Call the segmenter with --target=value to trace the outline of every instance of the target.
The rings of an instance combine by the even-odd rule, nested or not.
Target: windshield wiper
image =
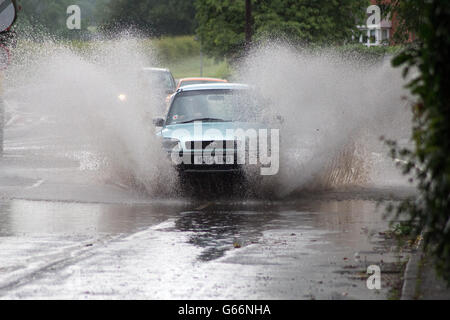
[[[214,122],[231,122],[231,120],[226,120],[218,118],[211,118],[207,117],[209,118],[204,118],[192,119],[187,121],[179,122],[180,124],[189,123],[197,121]]]

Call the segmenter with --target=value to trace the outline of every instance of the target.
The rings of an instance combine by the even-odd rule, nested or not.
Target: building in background
[[[392,44],[392,36],[395,31],[394,29],[395,23],[392,22],[389,16],[384,19],[380,19],[379,23],[369,25],[365,24],[356,26],[360,30],[359,41],[360,43],[364,43],[367,47],[373,46],[388,45]],[[385,0],[382,5],[376,0],[371,0],[371,5],[377,5],[381,11],[379,13],[381,18],[383,17],[383,10],[386,4],[390,3],[390,0]]]
[[[364,44],[369,47],[372,46],[388,45],[392,44],[391,37],[393,33],[392,22],[384,18],[378,25],[366,26],[367,25],[359,26],[358,25],[358,29],[362,32],[359,37],[359,42]]]

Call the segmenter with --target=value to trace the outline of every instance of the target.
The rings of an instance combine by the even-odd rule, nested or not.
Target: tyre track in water
[[[60,242],[62,247],[58,246],[55,248],[55,236],[41,237],[38,236],[21,238],[17,237],[6,237],[2,239],[1,244],[3,248],[2,253],[6,255],[21,255],[21,249],[26,252],[30,250],[30,245],[35,247],[31,249],[33,255],[29,258],[25,258],[18,263],[0,266],[0,271],[5,275],[0,278],[0,299],[9,297],[10,292],[31,284],[37,281],[44,280],[51,274],[55,275],[62,270],[75,266],[88,259],[94,258],[94,256],[104,254],[105,249],[113,243],[132,241],[136,237],[142,236],[142,234],[149,233],[168,223],[169,219],[155,224],[144,229],[138,230],[132,233],[125,233],[117,235],[107,235],[99,237],[84,239],[80,242],[62,237]],[[215,205],[214,201],[209,201],[196,207],[191,211],[202,211]],[[44,250],[44,252],[39,252],[39,250]],[[9,252],[15,250],[17,252]]]
[[[0,279],[0,297],[4,297],[7,296],[10,290],[18,288],[45,277],[45,272],[50,271],[54,272],[56,271],[78,263],[82,260],[93,256],[103,247],[107,246],[110,242],[119,240],[130,235],[121,235],[119,236],[108,236],[98,239],[90,239],[83,241],[79,244],[62,249],[62,252],[54,252],[46,254],[35,255],[31,258],[26,260],[27,267],[23,270],[20,266],[12,266],[0,268],[5,270],[17,268],[19,270],[11,272],[5,279]],[[48,241],[50,246],[54,243],[54,239],[50,238]],[[28,242],[31,239],[27,238],[22,241]]]

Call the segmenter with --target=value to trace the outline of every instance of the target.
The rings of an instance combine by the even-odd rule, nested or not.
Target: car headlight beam
[[[123,102],[125,102],[127,100],[127,96],[124,94],[119,94],[118,97],[119,100]]]

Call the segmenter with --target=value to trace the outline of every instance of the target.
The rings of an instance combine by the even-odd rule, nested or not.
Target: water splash
[[[271,43],[254,49],[236,68],[238,80],[255,86],[272,105],[272,112],[283,116],[280,172],[278,176],[265,178],[262,187],[281,197],[303,189],[338,187],[355,184],[383,184],[393,177],[396,182],[403,180],[385,156],[387,150],[379,140],[379,136],[403,139],[409,135],[410,115],[402,98],[406,94],[400,71],[392,68],[388,60],[376,63],[368,63],[358,57],[344,57],[331,49],[315,52],[297,49],[285,44]],[[158,115],[159,99],[149,87],[143,87],[138,75],[142,67],[157,65],[154,51],[137,38],[127,35],[117,40],[97,41],[79,49],[50,40],[39,43],[21,40],[15,54],[15,62],[8,74],[8,97],[17,107],[15,111],[36,116],[40,125],[30,125],[29,136],[51,138],[52,148],[46,152],[58,153],[80,161],[80,170],[93,170],[100,179],[146,190],[149,195],[173,194],[177,188],[177,177],[169,162],[161,151],[151,121],[152,116]],[[117,99],[119,94],[125,94],[129,98],[125,104]]]
[[[327,188],[358,184],[379,183],[387,183],[388,175],[382,173],[386,166],[390,168],[390,162],[386,158],[387,150],[379,140],[380,135],[394,138],[407,139],[410,127],[410,115],[402,98],[406,93],[400,71],[391,67],[389,59],[374,63],[363,59],[359,56],[344,56],[331,48],[320,52],[309,50],[300,50],[287,44],[272,43],[254,49],[241,63],[238,69],[240,81],[252,84],[259,89],[265,99],[271,101],[272,111],[281,115],[284,119],[281,135],[281,145],[280,174],[276,179],[268,179],[272,189],[281,195],[287,195],[295,190],[313,188]],[[374,156],[378,156],[387,161],[374,161]],[[397,172],[396,181],[404,181]]]
[[[46,39],[41,43],[22,41],[15,52],[15,63],[10,69],[8,75],[8,99],[18,106],[15,111],[35,116],[39,120],[46,120],[38,125],[30,126],[29,137],[45,137],[51,140],[52,148],[46,152],[63,154],[81,161],[80,169],[95,169],[100,179],[142,187],[149,193],[166,193],[171,190],[174,177],[171,167],[162,154],[151,121],[156,111],[158,98],[152,90],[152,86],[144,86],[139,76],[142,67],[154,66],[157,62],[151,49],[135,38],[129,36],[113,41],[98,41],[85,48],[76,48]],[[127,102],[118,100],[118,94],[126,94]]]

